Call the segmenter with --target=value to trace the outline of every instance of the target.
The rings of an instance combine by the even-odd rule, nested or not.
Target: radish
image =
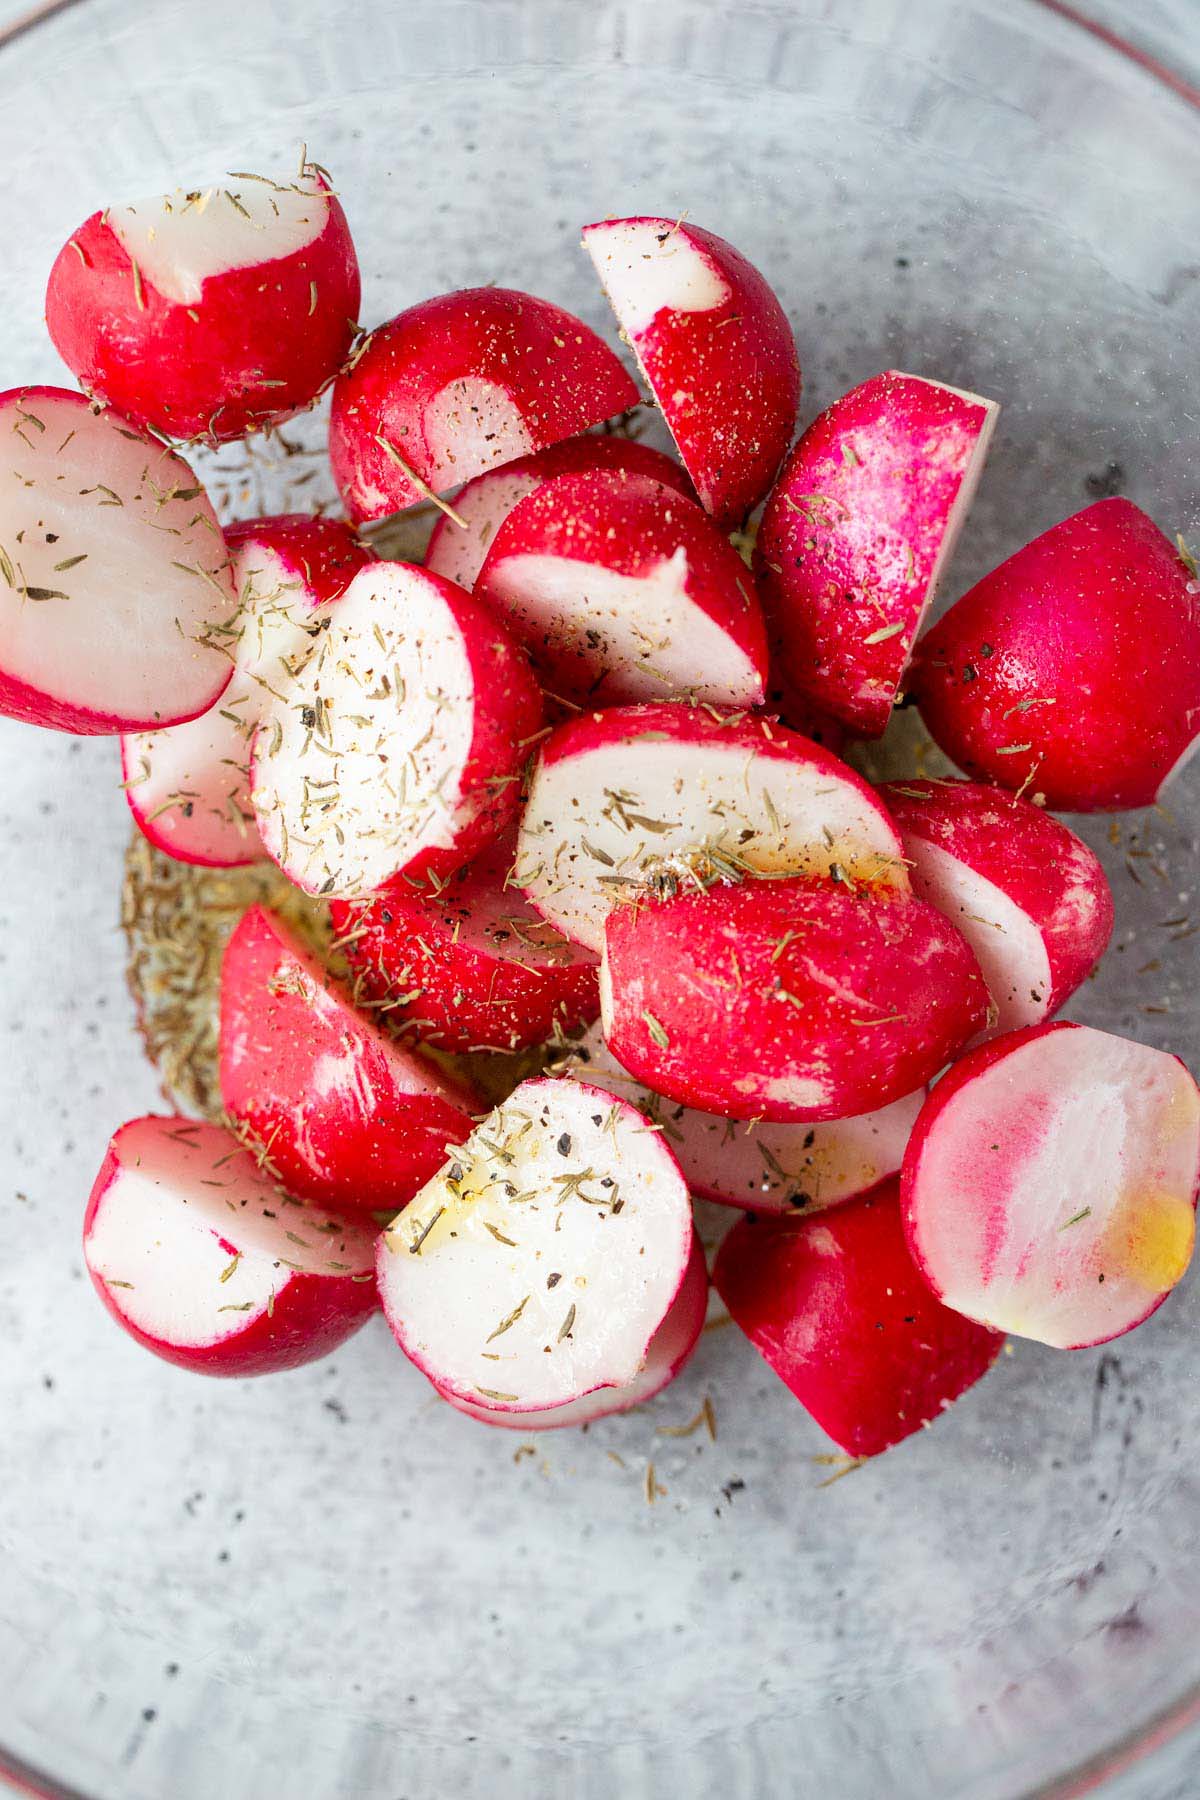
[[[516,504],[546,481],[560,475],[604,470],[649,476],[693,500],[695,492],[686,474],[672,458],[642,442],[617,434],[593,434],[561,440],[538,452],[484,472],[465,485],[454,497],[453,515],[440,514],[430,536],[423,565],[471,592],[495,533]]]
[[[362,1014],[276,915],[256,905],[246,913],[228,941],[222,964],[220,1015],[220,1085],[226,1112],[241,1125],[269,1170],[294,1194],[338,1209],[399,1210],[442,1165],[448,1145],[460,1142],[471,1130],[470,1112],[480,1110],[474,1096],[442,1076],[432,1064],[395,1044]]]
[[[173,192],[94,214],[68,239],[52,267],[46,298],[46,323],[58,352],[85,391],[117,407],[139,424],[177,439],[232,440],[281,421],[310,404],[341,366],[352,343],[360,298],[359,269],[345,216],[323,173],[307,163],[294,183],[278,184],[260,176],[229,176],[227,185]]]
[[[899,1170],[907,1140],[926,1094],[923,1089],[876,1111],[834,1121],[809,1124],[738,1122],[669,1100],[631,1077],[609,1050],[597,1025],[569,1047],[554,1072],[573,1074],[630,1102],[660,1129],[694,1197],[761,1213],[815,1212],[855,1197]]]
[[[694,1243],[690,1199],[673,1157],[637,1111],[602,1091],[573,1081],[538,1079],[524,1082],[488,1117],[382,1236],[377,1259],[378,1286],[388,1321],[402,1349],[444,1394],[503,1411],[536,1412],[634,1381],[684,1279]]]
[[[862,736],[879,736],[888,723],[914,640],[953,552],[980,476],[999,407],[993,402],[921,377],[888,371],[858,386],[818,417],[794,447],[766,506],[758,536],[755,559],[764,606],[777,625],[787,672],[812,703]]]
[[[154,846],[181,860],[226,868],[252,862],[264,855],[249,798],[249,742],[267,700],[304,660],[324,623],[324,609],[372,557],[344,523],[301,515],[285,515],[240,522],[225,531],[240,608],[235,674],[217,705],[191,722],[154,733],[127,734],[121,739],[124,789],[137,826]]]
[[[1097,502],[1042,534],[983,579],[923,638],[914,661],[910,686],[932,737],[968,774],[1022,790],[1031,784],[1052,808],[1093,812],[1153,805],[1200,737],[1200,579],[1148,516],[1125,498]]]
[[[123,1125],[112,1139],[89,1199],[83,1230],[84,1258],[94,1286],[113,1318],[138,1342],[167,1360],[200,1374],[241,1377],[294,1367],[333,1351],[360,1326],[377,1304],[372,1274],[375,1230],[309,1207],[284,1193],[225,1128],[180,1118],[142,1117]]]
[[[614,354],[590,328],[552,303],[508,288],[484,287],[447,293],[419,303],[371,332],[334,388],[329,444],[334,477],[350,517],[358,522],[379,519],[580,432],[638,404],[638,389]]]
[[[214,704],[230,682],[236,601],[220,527],[203,489],[187,463],[113,413],[99,412],[79,393],[48,387],[29,387],[0,394],[0,436],[8,447],[0,481],[0,712],[34,724],[85,735],[112,734],[190,720]]]
[[[744,1219],[723,1238],[712,1278],[733,1319],[826,1434],[852,1458],[873,1457],[931,1423],[994,1364],[1004,1336],[961,1317],[934,1298],[911,1261],[901,1222],[898,1185],[894,1180],[821,1218]]]
[[[604,948],[604,920],[611,906],[651,885],[661,892],[688,879],[695,868],[735,877],[742,872],[826,874],[835,866],[854,881],[887,880],[900,889],[908,886],[898,835],[877,797],[862,780],[828,751],[765,718],[670,703],[631,705],[583,715],[556,730],[542,747],[521,824],[514,876],[541,915],[566,935],[598,952]]]
[[[601,1014],[606,1043],[624,1068],[669,1098],[730,1118],[793,1121],[837,1120],[890,1104],[928,1081],[960,1050],[986,1018],[987,992],[977,962],[958,932],[931,906],[909,894],[802,878],[760,881],[623,908],[609,915],[600,978]]]
[[[1113,901],[1103,868],[1091,849],[1057,820],[1019,798],[966,782],[920,780],[888,783],[879,790],[901,832],[915,892],[953,922],[977,957],[994,1006],[991,1035],[1038,1023],[1058,1010],[1098,964],[1113,932]]]
[[[583,228],[583,242],[705,508],[721,524],[736,525],[767,492],[792,437],[799,400],[800,370],[791,328],[781,305],[762,275],[728,241],[683,220],[640,217],[601,221]]]
[[[919,1118],[905,1158],[903,1178],[905,1221],[912,1253],[936,1295],[967,1317],[1060,1348],[1085,1347],[1113,1339],[1143,1322],[1181,1278],[1192,1255],[1200,1164],[1200,1090],[1180,1060],[1170,1054],[1087,1027],[1058,1021],[1018,1031],[969,1053],[936,1087]]]
[[[311,895],[362,896],[403,877],[442,876],[470,860],[514,815],[520,802],[520,770],[542,720],[542,700],[522,653],[490,611],[442,578],[406,564],[380,562],[363,569],[351,583],[310,658],[269,704],[252,746],[252,801],[266,850],[296,885]]]

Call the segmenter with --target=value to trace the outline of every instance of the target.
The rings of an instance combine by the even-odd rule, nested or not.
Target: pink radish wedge
[[[583,715],[555,731],[541,749],[521,823],[514,877],[541,915],[566,935],[596,951],[603,949],[605,919],[611,906],[649,887],[662,892],[687,881],[698,863],[713,875],[735,877],[741,872],[826,874],[835,866],[855,881],[885,881],[908,888],[899,838],[880,801],[862,780],[828,751],[767,719],[670,703],[631,705]]]
[[[490,612],[451,583],[410,565],[383,562],[366,567],[352,580],[311,656],[269,705],[252,747],[252,802],[267,851],[296,885],[309,894],[359,897],[404,877],[443,876],[470,860],[514,815],[519,804],[519,773],[541,724],[543,700],[522,653]]]
[[[223,1101],[230,1117],[242,1126],[269,1169],[294,1194],[338,1209],[399,1210],[442,1164],[447,1146],[467,1136],[478,1102],[423,1059],[395,1044],[360,1012],[274,914],[255,906],[246,913],[227,944],[222,965],[220,1019],[220,1080]]]
[[[1113,928],[1113,900],[1102,866],[1092,850],[1062,824],[1031,804],[993,789],[964,782],[915,780],[887,784],[879,791],[900,830],[915,892],[950,919],[975,953],[995,1007],[991,1030],[1005,1032],[1042,1021],[1058,1010],[1091,973],[1107,947]]]
[[[912,1253],[934,1292],[956,1311],[994,1327],[1060,1348],[1078,1348],[1111,1340],[1144,1321],[1182,1277],[1192,1255],[1200,1164],[1200,1092],[1183,1063],[1170,1054],[1087,1027],[1058,1021],[1013,1033],[971,1052],[938,1084],[922,1112],[906,1153],[903,1176],[905,1222]]]
[[[916,376],[888,371],[853,389],[818,418],[794,447],[768,502],[757,539],[755,560],[764,604],[778,631],[788,675],[813,704],[861,736],[878,737],[888,722],[916,635],[951,556],[982,471],[998,408],[992,401]]]
[[[152,844],[180,860],[212,866],[235,866],[255,861],[264,854],[249,798],[249,743],[267,700],[305,659],[324,624],[324,609],[371,558],[345,523],[300,515],[287,515],[240,522],[225,533],[240,608],[234,677],[215,707],[191,722],[154,733],[126,734],[122,740],[123,785],[136,823]]]
[[[0,714],[86,736],[177,723],[197,716],[215,703],[230,681],[236,600],[220,529],[203,489],[186,463],[114,413],[99,413],[81,394],[44,386],[0,393],[0,437],[6,448],[0,480]]]
[[[580,1400],[600,1389],[623,1388],[635,1380],[684,1280],[694,1244],[689,1194],[670,1153],[638,1112],[608,1094],[572,1081],[538,1079],[522,1083],[475,1131],[381,1238],[376,1267],[385,1314],[400,1346],[443,1394],[501,1411],[534,1412]]]
[[[743,1220],[726,1235],[717,1256],[712,1280],[735,1322],[827,1435],[852,1458],[875,1456],[932,1422],[992,1367],[1003,1345],[1002,1335],[962,1317],[936,1300],[913,1265],[904,1237],[896,1183],[890,1180],[868,1195],[817,1219]]]
[[[706,510],[721,524],[736,525],[767,492],[792,437],[800,395],[800,371],[792,331],[780,303],[762,275],[733,246],[711,232],[681,220],[642,217],[601,221],[583,228],[583,242]]]
[[[584,430],[638,404],[637,388],[612,351],[589,327],[551,303],[511,289],[489,287],[456,291],[421,302],[372,332],[334,387],[329,448],[335,480],[350,516],[358,522],[376,520]]]
[[[144,426],[176,439],[230,440],[278,422],[310,404],[337,371],[351,347],[360,298],[358,266],[345,215],[321,173],[307,165],[296,182],[280,185],[261,177],[229,177],[226,184],[154,197],[94,214],[67,240],[51,271],[46,299],[46,322],[58,352],[83,388]]]
[[[1106,811],[1150,806],[1200,737],[1200,579],[1149,517],[1125,498],[1099,501],[1041,535],[973,587],[922,640],[914,660],[910,688],[933,738],[969,775],[1015,789],[1032,787],[1052,809]]]
[[[295,1367],[331,1352],[356,1330],[377,1305],[372,1276],[375,1229],[310,1208],[284,1193],[227,1130],[177,1117],[142,1117],[122,1126],[114,1136],[92,1190],[84,1222],[84,1256],[91,1279],[110,1314],[137,1341],[163,1358],[198,1373],[239,1378]]]

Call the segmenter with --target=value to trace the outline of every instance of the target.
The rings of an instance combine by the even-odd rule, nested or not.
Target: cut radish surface
[[[160,732],[127,734],[122,739],[123,785],[135,820],[149,841],[175,858],[211,866],[238,866],[264,855],[249,798],[249,744],[267,700],[288,681],[310,651],[324,621],[324,607],[341,593],[355,572],[373,559],[346,524],[298,514],[244,521],[225,532],[239,604],[236,664],[232,680],[216,705],[196,719]]]
[[[635,1379],[682,1283],[693,1245],[690,1198],[674,1159],[638,1112],[604,1092],[572,1081],[539,1079],[523,1083],[480,1126],[381,1238],[376,1269],[384,1309],[399,1344],[440,1390],[477,1405],[521,1412],[561,1406],[603,1388],[624,1387]]]
[[[969,1054],[937,1085],[917,1123],[903,1166],[905,1220],[912,1252],[934,1291],[957,1311],[1003,1330],[1062,1348],[1084,1347],[1120,1336],[1152,1313],[1184,1274],[1192,1255],[1200,1164],[1200,1093],[1183,1063],[1169,1054],[1087,1027],[1058,1022],[1011,1034]]]
[[[551,303],[514,290],[490,287],[456,291],[421,302],[372,332],[335,385],[329,445],[335,480],[351,517],[358,521],[378,519],[586,429],[638,404],[638,389],[612,351],[589,327]]]
[[[889,370],[852,390],[815,420],[792,451],[765,509],[755,556],[764,604],[776,623],[789,676],[817,707],[838,718],[859,735],[879,736],[887,725],[914,640],[954,549],[981,474],[998,409],[995,403],[919,377]]]
[[[898,834],[868,785],[829,752],[770,720],[671,703],[618,707],[582,716],[557,730],[542,747],[520,829],[515,877],[536,909],[566,935],[598,951],[603,949],[605,919],[611,907],[654,884],[661,892],[687,881],[689,868],[699,863],[712,874],[740,872],[827,874],[834,866],[855,882],[887,881],[900,890],[908,886]]]
[[[779,301],[759,271],[727,241],[686,221],[642,217],[604,221],[584,227],[583,241],[706,510],[722,523],[735,524],[766,494],[792,436],[800,394],[800,371],[791,329]]]
[[[338,603],[328,628],[300,671],[270,704],[252,747],[252,797],[265,848],[297,886],[314,895],[362,896],[402,876],[443,875],[464,864],[511,820],[519,804],[519,772],[541,723],[543,701],[522,653],[489,611],[443,578],[398,562],[363,568]]]
[[[43,386],[0,394],[0,435],[7,449],[0,481],[0,711],[30,723],[82,734],[111,734],[191,719],[216,702],[230,679],[236,598],[219,524],[189,465],[114,413],[99,413],[78,393]]]
[[[47,327],[61,357],[85,389],[142,424],[175,438],[234,439],[283,419],[309,404],[337,371],[351,346],[360,298],[358,265],[344,213],[319,173],[307,167],[293,184],[230,176],[226,184],[158,196],[94,214],[67,240],[52,269],[46,296]]]
[[[442,1165],[448,1146],[461,1141],[471,1129],[470,1113],[481,1109],[475,1096],[447,1080],[431,1063],[395,1044],[355,1007],[276,915],[255,906],[246,913],[226,946],[222,969],[220,1031],[220,1082],[226,1110],[247,1132],[264,1163],[291,1192],[332,1207],[378,1211],[401,1208]]]
[[[127,1123],[114,1135],[91,1194],[84,1223],[84,1256],[92,1281],[110,1313],[136,1340],[167,1360],[199,1373],[243,1377],[293,1367],[329,1353],[353,1333],[377,1304],[372,1278],[375,1230],[308,1207],[283,1192],[224,1128],[177,1118],[146,1117]]]
[[[1040,1022],[1059,1009],[1100,961],[1113,931],[1113,900],[1103,869],[1093,852],[1065,826],[1035,806],[991,788],[963,782],[918,780],[886,784],[880,792],[901,832],[915,892],[953,922],[972,949],[982,969],[994,1006],[993,1033],[1004,1032]]]
[[[517,503],[499,528],[473,590],[506,621],[528,649],[551,692],[594,703],[687,697],[720,705],[758,705],[764,697],[767,665],[766,634],[752,580],[742,559],[698,505],[651,478],[616,470],[557,476]]]
[[[912,1262],[902,1228],[897,1184],[891,1180],[868,1195],[819,1219],[743,1220],[725,1236],[716,1260],[712,1281],[734,1320],[823,1430],[851,1457],[875,1456],[933,1421],[992,1366],[1003,1344],[1003,1336],[965,1318],[936,1301]]]

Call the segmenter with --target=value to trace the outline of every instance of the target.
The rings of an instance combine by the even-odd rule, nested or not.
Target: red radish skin
[[[258,906],[247,911],[227,944],[222,967],[220,1019],[220,1078],[223,1104],[288,1192],[336,1209],[399,1210],[442,1165],[448,1146],[465,1138],[481,1103],[419,1056],[394,1043],[362,1014],[275,915]]]
[[[665,903],[644,902],[609,914],[600,980],[601,1012],[606,1043],[623,1067],[668,1098],[733,1119],[796,1121],[836,1120],[887,1105],[929,1081],[980,1028],[987,1014],[987,992],[978,965],[959,933],[929,905],[911,895],[847,887],[830,881],[787,879],[681,894]]]
[[[420,302],[372,332],[334,386],[329,449],[336,482],[350,516],[357,522],[379,519],[585,430],[638,404],[638,390],[616,356],[589,327],[550,302],[510,289],[488,287],[460,290]]]
[[[905,1225],[913,1255],[934,1292],[957,1311],[1003,1330],[1063,1349],[1087,1347],[1120,1336],[1150,1316],[1182,1277],[1192,1255],[1200,1164],[1200,1090],[1178,1057],[1084,1026],[1057,1021],[1012,1033],[968,1054],[938,1083],[920,1115],[905,1156],[903,1175]]]
[[[995,1008],[992,1035],[1039,1023],[1057,1011],[1084,982],[1103,956],[1113,932],[1112,894],[1100,862],[1091,849],[1060,822],[1033,805],[992,788],[964,782],[919,780],[885,784],[879,791],[901,833],[915,893],[951,919],[980,963]]]
[[[961,1317],[935,1299],[913,1264],[902,1229],[897,1182],[891,1180],[852,1203],[817,1219],[742,1220],[726,1235],[717,1256],[712,1281],[735,1322],[821,1428],[849,1457],[875,1457],[927,1425],[987,1373],[1002,1349],[1003,1335]]]
[[[887,881],[900,890],[909,887],[898,834],[876,795],[853,771],[815,743],[761,716],[670,703],[623,706],[585,714],[554,731],[541,749],[521,823],[514,877],[540,914],[566,935],[600,952],[609,908],[650,881],[660,886],[687,882],[689,867],[714,850],[725,868],[736,866],[771,875],[792,872],[824,876],[835,865],[853,881]]]
[[[760,272],[724,238],[682,220],[641,217],[603,221],[584,227],[583,242],[706,510],[722,525],[738,524],[767,491],[791,440],[799,402],[800,369],[791,328],[778,299]]]
[[[1200,580],[1150,518],[1127,499],[1099,501],[1041,535],[973,587],[920,642],[908,683],[932,737],[968,775],[1014,789],[1033,788],[1052,809],[1105,812],[1153,805],[1194,746],[1200,729]]]
[[[225,548],[212,506],[188,464],[115,413],[100,413],[81,394],[53,387],[29,387],[0,394],[0,438],[7,444],[0,493],[0,712],[29,723],[82,735],[110,735],[190,720],[215,704],[229,683],[232,664],[227,645],[237,606]]]
[[[639,441],[613,432],[569,438],[477,476],[454,495],[454,517],[443,513],[435,524],[425,553],[424,566],[471,592],[494,537],[513,507],[544,482],[560,475],[605,471],[643,475],[660,482],[691,500],[696,496],[689,477],[671,457]]]
[[[122,739],[123,786],[136,823],[152,845],[181,861],[226,868],[251,863],[264,855],[249,797],[249,744],[267,697],[309,653],[328,606],[372,556],[345,523],[302,515],[283,515],[240,522],[225,531],[240,608],[234,676],[217,705],[191,722],[161,732],[125,734]]]
[[[64,245],[52,268],[46,296],[46,322],[55,347],[84,390],[169,438],[229,441],[283,420],[309,405],[340,368],[352,344],[360,297],[358,265],[345,214],[323,178],[307,169],[298,182],[281,186],[259,179],[162,196],[93,214]]]
[[[858,736],[878,737],[887,726],[914,641],[951,556],[978,484],[998,409],[992,401],[919,377],[889,370],[858,386],[818,417],[792,450],[762,516],[755,557],[764,607],[776,624],[789,677],[818,709],[837,718]]]
[[[182,1118],[143,1117],[121,1127],[114,1135],[92,1190],[83,1227],[84,1256],[93,1284],[108,1311],[130,1336],[163,1359],[197,1373],[238,1378],[292,1368],[326,1355],[352,1335],[378,1305],[372,1274],[375,1230],[302,1204],[283,1192],[225,1128]]]
[[[266,850],[295,884],[314,896],[361,897],[399,882],[442,878],[468,862],[504,829],[520,805],[520,773],[542,723],[542,698],[523,653],[487,608],[442,578],[407,564],[377,562],[353,579],[309,659],[269,706],[252,745],[252,801]]]

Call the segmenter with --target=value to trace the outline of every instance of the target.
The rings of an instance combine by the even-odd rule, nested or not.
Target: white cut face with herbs
[[[306,248],[320,236],[328,220],[328,199],[318,183],[310,178],[292,185],[281,185],[265,179],[243,180],[230,176],[220,183],[192,190],[181,189],[108,209],[107,221],[144,280],[164,297],[184,306],[199,304],[205,280],[236,270],[279,260]]]
[[[646,331],[664,308],[683,313],[704,313],[723,305],[732,292],[711,261],[680,231],[664,232],[660,220],[628,220],[588,228],[583,244],[591,256],[605,290],[625,332],[634,339]]]

